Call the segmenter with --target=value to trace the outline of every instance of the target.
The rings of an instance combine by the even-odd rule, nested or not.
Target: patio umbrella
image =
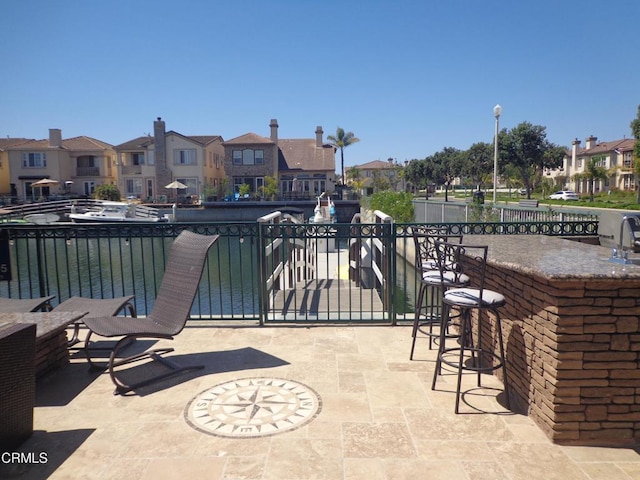
[[[170,189],[184,189],[188,188],[188,186],[176,180],[167,185],[165,185],[165,188]]]
[[[31,183],[31,188],[37,187],[40,188],[40,195],[42,198],[42,189],[46,187],[49,187],[59,185],[60,183],[58,180],[46,178],[41,179],[35,182]]]
[[[48,187],[58,185],[61,183],[57,180],[46,178],[42,179],[32,183],[31,186],[34,187]]]

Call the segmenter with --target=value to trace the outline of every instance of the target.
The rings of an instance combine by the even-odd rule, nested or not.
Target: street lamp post
[[[498,154],[498,142],[499,122],[499,118],[502,112],[502,108],[498,103],[493,109],[495,120],[494,150],[494,161],[493,184],[493,203],[496,204],[497,180]]]

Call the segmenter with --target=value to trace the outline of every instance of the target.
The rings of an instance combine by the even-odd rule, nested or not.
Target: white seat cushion
[[[460,287],[469,284],[470,279],[467,275],[463,274],[459,274],[457,279],[455,273],[447,270],[441,278],[441,274],[439,270],[433,270],[422,273],[422,281],[426,283],[435,285],[452,286],[456,286]]]
[[[480,305],[479,297],[480,293],[479,289],[473,288],[455,288],[445,292],[444,297],[446,303],[458,305],[464,307],[479,307]],[[503,305],[506,303],[505,297],[500,293],[490,290],[484,289],[482,293],[482,300],[483,306],[491,307],[495,307]]]
[[[431,260],[428,260],[421,263],[421,268],[423,271],[426,270],[436,270],[438,269],[438,265],[437,261],[435,259]]]

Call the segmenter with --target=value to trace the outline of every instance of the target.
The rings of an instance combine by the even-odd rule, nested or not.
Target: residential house
[[[118,173],[118,186],[124,196],[138,198],[144,201],[173,201],[177,200],[187,202],[202,199],[210,195],[223,184],[225,180],[223,160],[224,156],[223,139],[219,135],[201,136],[186,136],[174,131],[166,131],[165,123],[159,116],[154,123],[154,134],[140,137],[116,146]],[[168,189],[164,187],[174,181],[178,181],[186,185],[186,189]]]
[[[6,148],[8,154],[10,182],[15,188],[16,197],[20,200],[37,200],[42,197],[60,194],[83,195],[91,195],[97,185],[116,183],[115,153],[111,144],[85,136],[81,136],[63,140],[61,129],[49,129],[49,138],[42,140],[32,140]],[[32,188],[31,184],[43,178],[46,178],[60,182],[58,186]]]
[[[597,137],[593,136],[586,137],[585,148],[580,147],[581,141],[577,139],[573,140],[571,151],[565,156],[561,169],[546,170],[545,174],[555,179],[560,186],[581,193],[589,192],[589,179],[576,179],[576,174],[584,174],[588,169],[590,162],[595,160],[598,166],[606,169],[609,177],[605,180],[595,180],[594,185],[594,192],[607,191],[612,189],[627,190],[636,190],[636,181],[634,173],[634,160],[633,151],[635,139],[624,139],[597,143]]]
[[[278,135],[278,124],[276,118],[270,121],[270,137],[266,138],[254,133],[249,133],[232,139],[223,143],[225,154],[224,161],[226,174],[234,193],[238,193],[242,184],[248,185],[252,196],[261,196],[266,177],[270,176],[276,179],[281,198],[310,198],[318,196],[324,192],[333,192],[335,188],[335,149],[332,145],[324,144],[322,126],[317,126],[314,138],[294,139],[280,139]]]
[[[358,193],[361,195],[369,195],[373,193],[376,188],[388,188],[395,191],[405,191],[407,187],[404,177],[401,173],[404,168],[390,157],[387,161],[377,160],[371,161],[361,165],[354,166],[348,169],[345,175],[352,185],[354,180],[361,182],[362,188]]]
[[[0,194],[3,198],[3,203],[10,203],[12,198],[17,197],[17,192],[14,184],[11,184],[10,179],[9,156],[7,149],[33,140],[34,139],[18,138],[0,138]]]

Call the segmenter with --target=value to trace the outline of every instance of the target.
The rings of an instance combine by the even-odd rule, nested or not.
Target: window
[[[580,158],[578,158],[576,164],[576,168],[580,169],[581,167],[582,169],[582,160],[584,159]]]
[[[197,178],[177,178],[176,180],[188,186],[188,189],[178,189],[178,193],[182,195],[197,195]]]
[[[89,196],[93,194],[95,190],[95,181],[84,181],[83,184],[83,191],[84,195],[88,195]]]
[[[142,192],[143,185],[142,184],[142,179],[127,179],[126,182],[126,194],[129,195],[134,195],[139,196]]]
[[[245,150],[233,150],[233,165],[260,165],[264,164],[264,154],[263,150],[243,149]]]
[[[179,165],[197,165],[196,157],[197,158],[195,149],[186,149],[184,150],[174,150],[174,164]]]
[[[154,165],[155,163],[155,158],[154,153],[156,153],[152,150],[151,150],[149,151],[148,152],[148,165]]]
[[[98,161],[97,163],[95,156],[86,155],[84,156],[78,156],[77,159],[77,168],[93,168],[98,166]]]
[[[314,192],[316,195],[320,195],[322,193],[326,190],[325,184],[325,180],[313,180],[313,186]]]
[[[33,153],[23,153],[22,158],[23,156],[23,168],[41,168],[46,167],[46,153],[40,153],[37,152]]]
[[[623,162],[623,167],[626,168],[633,168],[633,165],[632,156],[631,152],[626,152],[624,153]]]
[[[136,152],[135,152],[131,154],[132,160],[132,165],[136,165],[137,166],[142,165],[146,164],[145,163],[144,153]]]
[[[634,190],[635,188],[635,184],[634,177],[631,175],[624,175],[623,178],[623,189],[626,190]]]

